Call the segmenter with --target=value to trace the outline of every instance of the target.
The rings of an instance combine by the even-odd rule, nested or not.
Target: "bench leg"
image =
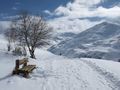
[[[25,72],[23,77],[28,78],[29,74],[28,72]]]
[[[12,73],[12,75],[16,75],[15,74],[19,75],[19,72],[14,70]]]

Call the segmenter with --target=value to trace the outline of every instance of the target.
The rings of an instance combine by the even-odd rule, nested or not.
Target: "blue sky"
[[[34,13],[43,12],[41,11],[48,10],[53,11],[55,9],[60,5],[64,5],[69,1],[71,0],[0,0],[0,14],[4,16],[5,15],[12,15],[16,13],[17,11],[22,10],[28,10]]]
[[[66,5],[69,1],[73,1],[71,0],[0,0],[0,13],[4,13],[8,14],[7,13],[11,14],[17,12],[15,11],[24,9],[34,12],[40,12],[44,10],[53,10],[57,8],[57,7],[61,5]],[[100,6],[101,5],[105,7],[111,7],[113,5],[118,3],[119,1],[120,3],[120,0],[105,0],[105,1],[106,2],[102,3],[97,4]]]
[[[106,8],[110,8],[114,6],[119,3],[120,3],[120,0],[106,0],[102,3],[97,4],[100,6],[102,6]]]
[[[85,6],[88,10],[90,9],[92,9],[87,7],[91,6],[90,7],[94,5],[95,2],[95,5],[99,8],[93,8],[94,9],[99,10],[97,9],[101,9],[101,10],[104,9],[108,9],[113,7],[119,4],[120,7],[120,0],[0,0],[0,18],[12,15],[14,15],[21,10],[27,10],[33,13],[41,13],[45,10],[47,10],[51,12],[55,10],[57,11],[57,15],[59,13],[67,13],[67,11],[64,11],[66,12],[63,11],[68,9],[69,12],[69,6],[71,6],[71,8],[77,8],[73,5],[76,4],[72,2],[78,2],[79,5]],[[79,10],[84,11],[85,8],[81,8],[81,6]],[[74,4],[72,5],[68,5],[68,8],[67,5],[69,3]],[[60,7],[62,4],[62,8],[60,11]],[[100,8],[100,7],[104,7],[102,8],[102,9]],[[72,13],[74,14],[74,10]],[[91,5],[89,5],[90,3]],[[54,14],[56,14],[55,12]],[[96,15],[95,17],[97,17]],[[92,3],[94,4],[91,4]],[[76,10],[77,12],[77,9]]]
[[[120,21],[118,18],[120,18],[120,0],[0,0],[0,21],[4,20],[5,21],[11,20],[9,19],[14,17],[13,16],[21,10],[27,10],[31,12],[36,14],[37,13],[42,13],[43,16],[43,13],[46,13],[44,17],[50,25],[54,27],[55,30],[72,31],[80,31],[85,30],[103,21]],[[6,25],[8,24],[4,24],[2,25]]]

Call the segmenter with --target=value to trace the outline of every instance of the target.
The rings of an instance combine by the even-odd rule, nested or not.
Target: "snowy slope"
[[[55,55],[43,49],[37,49],[36,54],[36,60],[29,59],[29,64],[35,64],[37,65],[37,69],[32,73],[30,74],[30,78],[28,79],[26,79],[20,76],[14,75],[16,76],[12,76],[11,73],[15,66],[15,60],[23,57],[18,56],[14,56],[10,53],[7,53],[6,50],[6,43],[4,39],[4,37],[0,43],[0,87],[1,90],[45,90],[120,90],[120,82],[119,84],[120,78],[120,73],[118,73],[118,70],[114,69],[120,67],[120,63],[114,62],[112,62],[112,60],[110,65],[108,61],[102,61],[103,64],[104,62],[104,66],[101,65],[101,62],[97,62],[98,60],[94,61],[96,62],[96,65],[91,64],[94,63],[92,59],[82,59],[84,58],[78,59],[69,59],[65,57]],[[97,69],[98,67],[102,67],[102,69]],[[110,78],[107,75],[114,76]],[[105,71],[107,72],[105,73],[101,73]]]
[[[70,32],[66,32],[62,33],[54,33],[52,41],[53,41],[52,44],[53,45],[55,45],[63,41],[66,41],[71,39],[77,34]]]
[[[37,60],[30,60],[30,63],[38,64],[37,65],[38,68],[31,74],[29,79],[26,79],[20,76],[11,76],[11,73],[14,67],[16,57],[11,56],[13,55],[3,53],[3,52],[0,53],[0,57],[2,57],[0,63],[0,88],[3,90],[34,90],[32,89],[39,90],[120,90],[120,86],[114,82],[118,82],[120,79],[120,73],[118,74],[114,69],[112,73],[117,74],[115,78],[117,78],[117,80],[113,82],[111,79],[107,77],[98,70],[93,67],[89,64],[88,65],[87,61],[93,61],[88,59],[87,60],[81,59],[69,59],[67,58],[54,55],[47,51],[43,50],[37,50]],[[111,62],[113,63],[113,66],[109,66],[112,68],[119,68],[120,64],[115,62]],[[109,63],[107,64],[108,61],[103,61],[108,67],[109,65]],[[116,67],[117,63],[119,66],[119,67]],[[99,66],[99,61],[98,64]],[[106,68],[105,69],[106,71]],[[107,76],[107,73],[106,74]]]
[[[114,60],[112,59],[118,60],[120,58],[119,53],[120,55],[120,46],[119,48],[120,42],[119,40],[120,36],[120,26],[116,24],[105,22],[102,23],[97,25],[96,25],[93,27],[78,34],[74,37],[71,39],[67,41],[60,42],[58,45],[52,46],[49,50],[53,53],[57,54],[57,55],[61,54],[65,56],[72,57],[80,57],[78,58],[82,57],[97,58],[110,59]]]

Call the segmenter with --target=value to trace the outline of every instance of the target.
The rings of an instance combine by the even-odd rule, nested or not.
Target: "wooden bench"
[[[18,74],[23,74],[23,77],[27,78],[29,76],[29,72],[30,74],[36,67],[36,65],[27,65],[28,59],[29,58],[24,58],[21,60],[16,60],[16,65],[14,70],[13,71],[13,76],[15,74],[20,75]],[[22,66],[20,69],[21,64]]]

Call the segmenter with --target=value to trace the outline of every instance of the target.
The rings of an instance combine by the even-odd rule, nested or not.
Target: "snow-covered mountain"
[[[51,45],[56,45],[61,42],[64,41],[70,40],[71,39],[76,35],[78,34],[76,34],[71,32],[68,32],[64,33],[54,33],[53,37],[53,41]]]
[[[116,24],[105,22],[103,22],[91,28],[86,30],[81,33],[78,34],[71,39],[67,40],[68,41],[63,41],[61,42],[57,45],[52,46],[49,50],[53,53],[60,55],[62,55],[70,57],[79,57],[79,58],[83,57],[96,58],[113,59],[118,60],[120,57],[120,26]]]

